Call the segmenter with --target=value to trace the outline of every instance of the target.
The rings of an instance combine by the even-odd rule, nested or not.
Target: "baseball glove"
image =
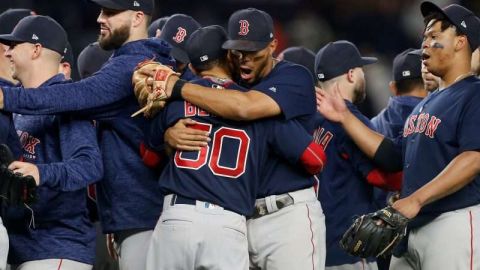
[[[36,201],[36,182],[32,176],[25,176],[19,173],[15,173],[7,167],[15,160],[8,146],[0,143],[0,195],[1,201],[9,206],[17,206],[32,203]]]
[[[179,76],[180,74],[174,72],[171,68],[153,60],[147,60],[138,64],[133,74],[132,81],[135,95],[142,109],[134,113],[132,116],[133,117],[143,112],[146,117],[152,117],[165,106],[165,100],[169,98],[167,95],[166,90],[168,80],[172,75]],[[154,77],[150,77],[149,73]]]
[[[401,240],[406,234],[406,230],[408,219],[391,207],[389,206],[373,213],[367,214],[357,218],[347,231],[344,234],[340,242],[340,246],[351,255],[363,258],[374,257],[391,254],[392,250]]]

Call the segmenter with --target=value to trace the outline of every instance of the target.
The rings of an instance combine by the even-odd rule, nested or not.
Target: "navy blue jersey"
[[[271,97],[280,107],[283,115],[287,120],[301,116],[310,116],[316,112],[316,103],[314,84],[312,77],[309,72],[305,67],[286,61],[279,61],[274,67],[269,74],[265,77],[256,85],[253,88]]]
[[[11,114],[0,110],[0,144],[5,144],[9,147],[13,154],[16,159],[21,158],[21,149],[19,141],[15,129],[12,119]],[[0,87],[4,87],[13,86],[11,82],[4,80],[0,78]]]
[[[37,189],[38,200],[30,205],[31,210],[25,207],[9,208],[4,219],[9,235],[10,245],[9,262],[13,264],[20,264],[27,261],[56,258],[70,259],[93,265],[95,253],[95,230],[89,220],[86,205],[86,189],[87,185],[100,179],[103,173],[100,150],[97,143],[95,130],[91,121],[74,121],[67,116],[43,115],[14,115],[15,126],[23,148],[23,159],[27,162],[36,164],[38,168],[40,177],[40,184]],[[61,83],[64,78],[63,74],[59,74],[47,81],[42,85],[51,85]]]
[[[361,151],[354,143],[345,131],[340,124],[329,121],[319,114],[316,118],[317,129],[315,130],[314,137],[315,142],[323,146],[328,158],[328,164],[318,176],[319,183],[318,196],[320,201],[325,215],[326,227],[326,266],[332,266],[346,264],[351,264],[359,261],[360,259],[349,255],[340,247],[339,242],[343,234],[349,227],[354,217],[376,210],[373,201],[373,186],[368,183],[366,179],[367,175],[374,169],[374,165]],[[348,109],[361,121],[370,128],[373,128],[369,120],[359,111],[357,107],[350,102],[346,101]]]
[[[390,98],[386,108],[383,110],[376,116],[371,119],[371,122],[375,130],[380,133],[389,138],[396,138],[402,135],[403,131],[403,127],[405,122],[407,118],[415,107],[423,98],[416,97],[412,96],[396,96]]]
[[[261,91],[271,97],[279,106],[285,119],[294,119],[300,122],[307,132],[312,134],[315,127],[314,118],[316,111],[314,82],[309,72],[305,67],[285,61],[281,61],[276,64],[274,68],[267,76],[263,78],[259,84],[252,88]],[[271,155],[263,173],[259,190],[257,197],[260,198],[275,194],[281,194],[310,187],[314,185],[314,178],[303,169],[289,163],[277,155]]]
[[[252,214],[257,191],[258,181],[270,155],[270,150],[280,155],[291,163],[296,164],[304,151],[313,139],[297,121],[273,120],[263,120],[252,122],[239,122],[228,120],[209,114],[185,101],[175,101],[168,105],[162,114],[157,117],[152,125],[152,137],[162,136],[164,130],[182,118],[189,117],[200,123],[195,127],[210,132],[211,142],[200,151],[191,152],[177,151],[172,160],[165,168],[160,179],[160,186],[166,194],[172,193],[179,194],[183,196],[216,204],[234,212],[247,216]],[[208,87],[220,87],[241,90],[239,86],[232,84],[226,85],[211,81],[214,79],[199,79],[191,82]]]
[[[108,62],[104,64],[100,70],[88,78],[70,84],[41,87],[33,91],[16,88],[3,88],[6,110],[24,114],[53,114],[61,112],[68,112],[72,114],[85,116],[97,120],[99,137],[105,171],[104,179],[97,184],[97,202],[99,206],[99,213],[103,231],[107,233],[132,229],[153,229],[160,215],[163,203],[163,199],[156,181],[159,176],[158,170],[149,168],[143,163],[140,153],[140,146],[144,140],[144,133],[149,127],[149,121],[143,117],[130,118],[131,114],[140,109],[134,94],[131,80],[134,69],[137,64],[145,60],[154,58],[158,61],[170,66],[175,66],[174,60],[169,56],[170,46],[166,43],[158,39],[146,39],[126,43],[114,52]]]
[[[478,151],[480,147],[480,127],[478,119],[480,118],[480,79],[470,76],[440,91],[438,90],[432,93],[421,102],[417,106],[407,120],[403,132],[404,166],[403,170],[404,176],[401,196],[405,197],[411,194],[429,182],[435,177],[457,156],[465,151]],[[469,184],[452,194],[425,206],[421,210],[418,217],[432,215],[463,208],[480,203],[480,177],[476,176]]]

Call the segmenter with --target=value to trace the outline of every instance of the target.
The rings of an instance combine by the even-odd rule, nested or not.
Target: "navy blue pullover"
[[[145,39],[127,43],[115,51],[110,59],[98,72],[83,80],[71,84],[40,87],[38,91],[30,91],[19,88],[3,88],[5,110],[25,114],[53,114],[63,112],[85,115],[96,120],[99,125],[99,138],[105,172],[104,178],[97,186],[97,200],[100,218],[104,232],[109,233],[132,229],[153,229],[161,213],[163,198],[157,183],[159,176],[158,170],[151,169],[145,166],[140,155],[140,145],[144,139],[144,133],[149,127],[148,120],[142,117],[130,118],[131,114],[140,108],[133,94],[133,89],[131,80],[134,69],[139,62],[154,58],[158,61],[171,66],[175,66],[174,60],[169,56],[170,46],[166,43],[157,39]]]
[[[40,176],[40,184],[37,190],[37,201],[30,205],[31,210],[25,207],[13,207],[8,209],[4,219],[9,235],[10,244],[9,263],[20,264],[27,261],[56,258],[67,259],[93,264],[95,247],[95,230],[88,218],[86,206],[86,185],[100,180],[103,174],[100,151],[97,143],[95,130],[91,121],[74,119],[68,116],[48,115],[24,115],[14,114],[14,121],[22,147],[24,161],[37,165]],[[63,74],[57,74],[41,86],[60,85],[65,83]]]

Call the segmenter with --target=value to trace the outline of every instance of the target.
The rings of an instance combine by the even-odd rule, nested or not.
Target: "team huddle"
[[[356,107],[366,98],[364,66],[376,64],[377,58],[362,56],[354,43],[344,40],[329,42],[316,53],[302,47],[292,47],[278,54],[273,19],[267,12],[253,8],[237,10],[229,17],[226,29],[218,25],[203,26],[190,16],[178,13],[152,22],[153,0],[90,0],[100,6],[98,41],[87,46],[77,59],[81,81],[71,81],[69,66],[73,58],[66,31],[54,19],[25,10],[8,10],[0,15],[0,210],[0,270],[109,269],[131,270],[252,269],[288,270],[305,269],[353,270],[358,269],[480,269],[480,233],[480,140],[477,121],[480,111],[480,19],[468,9],[455,4],[442,8],[428,1],[420,6],[425,24],[421,48],[409,48],[394,57],[390,86],[393,96],[384,110],[370,120]],[[98,251],[105,247],[117,266],[98,263],[108,259]],[[96,233],[95,224],[99,225],[103,233]]]

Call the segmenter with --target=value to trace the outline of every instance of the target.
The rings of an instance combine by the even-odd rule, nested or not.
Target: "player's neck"
[[[148,34],[145,29],[145,31],[132,31],[130,34],[129,38],[125,42],[124,44],[135,41],[139,40],[146,39],[148,38]]]
[[[40,86],[48,80],[52,78],[54,76],[58,74],[58,67],[57,65],[56,69],[52,67],[46,67],[40,70],[38,69],[34,69],[30,70],[29,74],[26,74],[25,78],[22,78],[21,82],[24,88],[36,88]]]
[[[440,85],[439,89],[443,89],[447,88],[453,84],[473,74],[469,65],[462,65],[462,66],[451,68],[449,72],[448,72],[443,76],[441,78]]]
[[[202,77],[212,77],[222,79],[231,79],[231,77],[229,73],[223,68],[218,66],[214,66],[214,67],[208,70],[200,72],[199,76],[200,75]]]

